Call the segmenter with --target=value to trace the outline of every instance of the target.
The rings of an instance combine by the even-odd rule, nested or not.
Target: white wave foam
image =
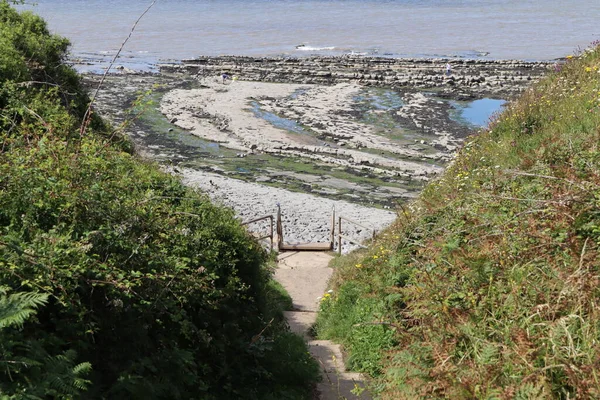
[[[337,47],[333,46],[315,47],[302,44],[296,46],[296,50],[301,51],[329,51],[336,50],[336,48]]]

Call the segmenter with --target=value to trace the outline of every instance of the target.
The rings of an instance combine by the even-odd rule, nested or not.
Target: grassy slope
[[[430,184],[415,203],[400,212],[396,223],[366,251],[338,260],[332,296],[324,298],[317,331],[321,337],[339,339],[349,351],[351,367],[371,373],[382,398],[583,398],[600,397],[600,307],[598,247],[600,243],[600,47],[568,59],[559,72],[555,72],[520,97],[485,131],[469,139],[442,178]]]

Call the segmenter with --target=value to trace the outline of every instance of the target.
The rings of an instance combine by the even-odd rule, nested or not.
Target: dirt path
[[[324,294],[327,288],[327,283],[333,271],[328,265],[332,257],[329,253],[322,252],[288,252],[280,253],[278,257],[278,268],[275,273],[275,279],[283,285],[293,299],[293,310],[284,313],[292,331],[304,337],[307,341],[310,352],[321,366],[323,379],[317,386],[318,393],[314,400],[339,400],[372,399],[365,391],[360,396],[350,392],[356,387],[364,387],[364,380],[361,374],[346,371],[340,346],[328,340],[313,340],[309,333],[316,319],[319,308],[319,298]]]

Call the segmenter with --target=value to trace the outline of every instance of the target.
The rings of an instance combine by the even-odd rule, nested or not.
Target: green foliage
[[[12,290],[43,293],[49,299],[34,321],[25,322],[22,329],[12,326],[2,331],[3,360],[18,361],[14,371],[0,375],[0,395],[18,398],[76,398],[86,388],[85,398],[138,399],[226,399],[305,398],[319,371],[308,355],[303,341],[291,337],[281,316],[286,297],[270,281],[268,255],[234,218],[233,211],[212,205],[206,196],[183,186],[179,181],[124,151],[130,147],[105,129],[101,121],[95,121],[85,135],[79,136],[79,125],[88,101],[78,82],[75,72],[62,64],[68,41],[48,34],[44,21],[29,13],[18,13],[0,0],[0,103],[0,284]],[[13,311],[5,316],[6,323],[24,322],[42,298],[29,294],[12,297]]]
[[[339,292],[331,294],[327,293],[321,300],[321,312],[326,318],[319,317],[317,328],[320,336],[324,338],[341,340],[350,355],[346,363],[350,369],[368,373],[372,376],[377,376],[380,372],[380,366],[381,350],[390,349],[395,343],[393,328],[379,320],[384,315],[385,303],[374,297],[362,297],[365,288],[358,285],[354,281],[350,281],[345,285],[341,286]]]
[[[44,20],[30,12],[18,13],[4,0],[0,0],[0,127],[4,134],[4,149],[15,140],[34,138],[42,132],[48,132],[65,137],[76,137],[78,126],[88,105],[88,98],[80,83],[76,71],[64,63],[69,44],[68,40],[59,36],[50,34]],[[99,134],[105,129],[101,120],[95,116],[89,124]]]
[[[592,48],[567,61],[508,107],[485,131],[468,139],[456,159],[441,178],[427,186],[418,200],[400,212],[397,222],[367,251],[338,261],[332,295],[323,308],[317,329],[320,336],[336,338],[346,345],[351,358],[378,362],[375,385],[383,399],[444,398],[600,398],[600,383],[597,372],[600,365],[600,314],[598,310],[600,222],[598,210],[600,195],[600,48]],[[366,340],[368,351],[357,350],[352,344],[366,334],[356,328],[384,322],[393,332],[394,347],[386,341]],[[330,328],[340,319],[348,331]]]
[[[0,288],[0,329],[15,325],[20,326],[34,313],[36,308],[46,303],[48,296],[46,295],[33,292],[29,293],[16,293],[6,297],[6,291]]]
[[[66,399],[81,394],[90,382],[82,377],[90,372],[92,366],[86,362],[75,365],[76,353],[71,350],[57,356],[49,356],[39,343],[25,341],[21,336],[24,323],[34,314],[37,308],[47,303],[48,295],[34,292],[15,293],[7,295],[6,288],[0,288],[0,377],[0,399],[42,399],[48,396],[59,399]]]

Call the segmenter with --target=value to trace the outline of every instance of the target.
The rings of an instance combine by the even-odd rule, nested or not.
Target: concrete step
[[[318,361],[321,366],[322,372],[322,380],[317,386],[317,390],[319,394],[318,400],[356,400],[354,399],[369,400],[373,398],[370,395],[364,388],[364,377],[359,373],[347,372],[343,359],[343,356],[340,345],[334,343],[328,340],[313,340],[308,342],[309,350],[312,356]]]
[[[294,310],[303,311],[311,311],[316,312],[319,308],[319,302],[318,298],[322,296],[326,290],[328,281],[332,274],[333,270],[327,266],[332,257],[328,254],[319,252],[296,252],[292,253],[281,253],[278,259],[278,267],[273,277],[282,284],[292,298]]]
[[[318,252],[291,252],[279,254],[278,259],[278,267],[273,277],[285,288],[292,298],[294,310],[284,313],[292,332],[302,336],[307,342],[309,351],[321,366],[322,380],[317,386],[317,396],[314,400],[368,400],[372,398],[364,389],[364,377],[358,373],[353,373],[346,370],[340,345],[327,340],[312,340],[310,333],[312,327],[316,321],[319,308],[319,299],[327,289],[327,285],[333,271],[328,265],[332,257],[329,253]]]
[[[305,311],[285,311],[284,315],[289,325],[292,332],[297,334],[301,336],[306,340],[311,339],[310,334],[311,328],[316,322],[317,316],[317,312]]]

